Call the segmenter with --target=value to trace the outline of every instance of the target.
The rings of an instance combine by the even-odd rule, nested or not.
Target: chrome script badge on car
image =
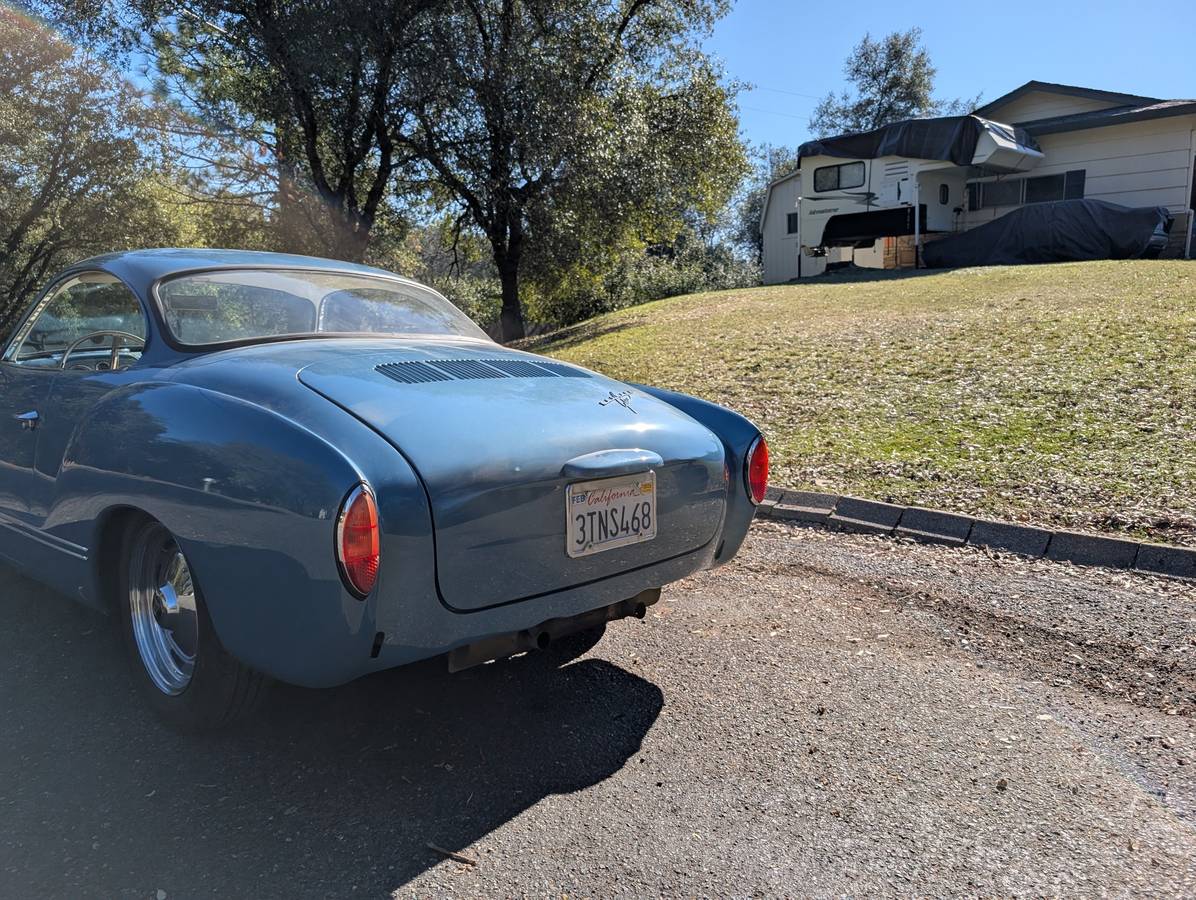
[[[607,397],[599,401],[599,405],[605,407],[612,403],[619,404],[634,414],[638,414],[630,404],[633,394],[629,391],[624,391],[617,393],[611,391]]]

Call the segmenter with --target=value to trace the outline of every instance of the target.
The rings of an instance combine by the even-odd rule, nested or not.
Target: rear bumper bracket
[[[490,661],[537,649],[543,649],[559,638],[627,617],[643,618],[647,607],[659,602],[661,588],[653,588],[641,592],[634,597],[570,617],[550,619],[530,628],[489,637],[451,650],[447,655],[449,672],[456,672]]]

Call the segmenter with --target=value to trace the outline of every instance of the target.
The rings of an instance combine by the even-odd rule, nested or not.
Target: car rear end
[[[767,449],[753,425],[727,411],[706,404],[722,421],[704,424],[663,395],[617,383],[586,370],[487,345],[391,344],[304,368],[299,381],[371,427],[394,447],[418,478],[425,497],[424,511],[413,510],[409,498],[394,504],[382,473],[348,493],[337,530],[341,570],[349,589],[374,605],[377,630],[370,667],[386,667],[454,650],[458,665],[478,661],[492,649],[495,656],[531,648],[581,627],[643,612],[664,585],[724,560],[738,548],[766,479]]]

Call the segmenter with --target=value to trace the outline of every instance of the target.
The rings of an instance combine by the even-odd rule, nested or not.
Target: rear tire
[[[269,679],[232,658],[219,642],[189,563],[168,529],[152,519],[139,519],[129,526],[122,543],[118,595],[121,628],[134,680],[147,703],[172,726],[187,731],[212,730],[244,719],[256,709],[264,695]]]

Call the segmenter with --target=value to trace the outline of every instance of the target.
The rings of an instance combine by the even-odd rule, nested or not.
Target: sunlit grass
[[[773,450],[774,482],[1067,527],[1111,531],[1196,545],[1196,262],[1135,261],[961,270],[949,273],[836,280],[680,297],[603,316],[541,342],[535,349],[620,377],[684,391],[739,409],[762,426]]]

